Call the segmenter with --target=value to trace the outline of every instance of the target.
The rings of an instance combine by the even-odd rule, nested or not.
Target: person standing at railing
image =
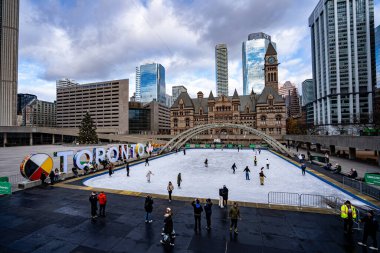
[[[347,234],[352,234],[353,220],[356,219],[356,211],[355,207],[351,205],[350,201],[347,200],[341,207],[341,218],[343,219],[344,225],[344,233]]]
[[[359,245],[366,247],[367,245],[366,246],[368,236],[370,236],[372,238],[373,242],[373,246],[368,247],[372,250],[378,250],[377,242],[377,238],[378,222],[375,217],[374,214],[373,210],[370,210],[364,218],[359,221],[363,223],[364,223],[363,238],[362,242],[358,242]]]

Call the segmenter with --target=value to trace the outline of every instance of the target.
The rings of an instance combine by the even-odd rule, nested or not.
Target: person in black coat
[[[229,191],[227,187],[224,185],[223,188],[223,206],[227,206],[228,198],[228,191]]]
[[[373,242],[373,246],[368,247],[373,250],[378,250],[376,234],[377,234],[378,227],[378,223],[374,215],[374,213],[371,209],[364,218],[360,220],[364,225],[363,234],[363,238],[362,242],[358,242],[358,244],[362,246],[366,246],[368,236],[370,236],[372,238]]]
[[[91,207],[91,214],[92,220],[95,220],[97,216],[97,211],[98,207],[97,209],[98,198],[96,192],[92,192],[89,198],[89,200]]]
[[[193,206],[194,212],[195,225],[194,229],[195,231],[199,230],[200,232],[201,228],[201,214],[203,211],[202,205],[200,203],[199,199],[195,199],[195,201],[193,201],[191,205]]]
[[[206,205],[205,203],[204,208],[206,216],[207,225],[206,229],[209,230],[211,229],[211,222],[212,208],[213,202],[212,204],[211,199],[207,199],[206,201]]]
[[[55,176],[54,171],[52,170],[49,175],[50,180],[50,184],[53,185],[54,184],[54,180]]]
[[[145,162],[145,166],[147,166],[148,165],[149,167],[149,161],[148,157],[146,157]]]
[[[46,177],[45,173],[42,172],[40,178],[42,186],[46,186],[46,181],[45,183]]]
[[[167,236],[169,241],[170,246],[174,246],[174,230],[173,226],[172,213],[171,208],[167,207],[164,216],[164,226],[162,235],[163,235],[165,239],[165,236]],[[164,240],[160,240],[161,243],[164,244],[167,242]]]
[[[126,167],[127,177],[129,177],[130,167],[129,168],[129,164],[126,160]]]
[[[246,180],[250,180],[249,175],[250,170],[249,169],[247,165],[246,168],[242,171],[246,173]]]
[[[153,210],[153,200],[151,196],[149,195],[148,195],[145,200],[145,204],[144,207],[146,212],[146,216],[145,223],[150,223],[154,220],[151,219],[151,214]]]

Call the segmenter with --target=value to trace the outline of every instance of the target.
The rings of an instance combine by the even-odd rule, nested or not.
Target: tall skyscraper
[[[217,44],[215,48],[215,64],[216,82],[216,86],[217,96],[221,96],[223,94],[228,97],[228,54],[227,45],[225,44]]]
[[[314,119],[315,125],[325,127],[325,131],[335,131],[336,126],[344,127],[349,131],[353,130],[353,123],[371,123],[373,118],[373,91],[375,83],[374,18],[374,5],[373,0],[320,0],[318,4],[309,18],[309,25],[311,29],[312,61],[313,77],[316,95],[314,103]]]
[[[265,56],[268,47],[271,41],[271,37],[265,33],[259,32],[261,33],[253,33],[248,36],[248,41],[242,42],[242,59],[243,81],[243,95],[249,95],[252,89],[255,93],[260,93],[263,91],[265,82],[264,70],[265,60]],[[274,49],[276,49],[276,43],[272,42]]]
[[[376,78],[377,82],[376,86],[379,90],[380,88],[380,25],[376,27],[375,32],[375,52],[376,58],[375,56],[376,64]]]
[[[286,81],[279,89],[279,95],[280,95],[284,97],[286,97],[289,93],[289,91],[291,91],[295,88],[297,87],[289,81]]]
[[[306,111],[306,123],[308,127],[314,125],[314,113],[313,103],[315,100],[315,95],[314,84],[313,79],[307,79],[302,82],[302,105],[304,108],[305,113]]]
[[[186,87],[185,87],[181,85],[179,86],[172,86],[172,99],[173,103],[174,103],[182,92],[187,92],[187,91]]]
[[[19,23],[19,0],[0,0],[0,68],[0,126],[15,126],[17,123],[17,93],[18,71],[18,45]]]
[[[166,95],[165,72],[165,68],[161,64],[155,63],[140,65],[140,92],[141,102],[148,103],[154,100],[165,105],[166,101],[165,93]]]
[[[140,77],[140,67],[136,67],[136,78],[135,82],[136,86],[135,98],[136,102],[140,102],[141,100],[141,94]]]

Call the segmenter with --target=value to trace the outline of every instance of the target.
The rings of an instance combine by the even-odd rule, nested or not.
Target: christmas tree
[[[96,127],[90,114],[87,112],[84,117],[79,128],[79,135],[78,140],[80,144],[97,144],[98,142],[98,137],[96,131]]]

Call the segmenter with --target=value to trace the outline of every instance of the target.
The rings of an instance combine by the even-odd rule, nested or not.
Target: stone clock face
[[[270,64],[274,64],[275,62],[275,58],[272,56],[268,58],[268,63]]]

